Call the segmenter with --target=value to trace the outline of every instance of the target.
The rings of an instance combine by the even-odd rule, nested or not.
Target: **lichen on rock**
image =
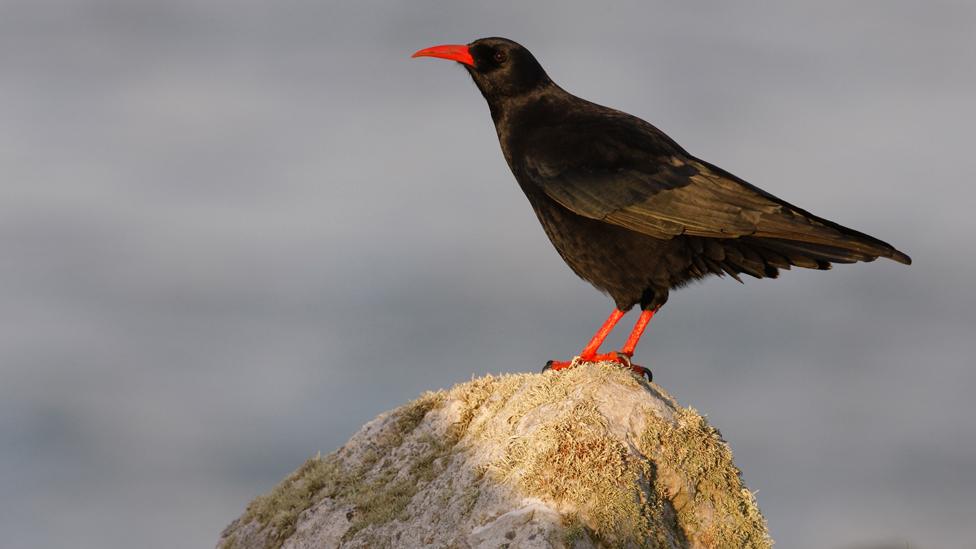
[[[218,547],[248,548],[373,547],[654,547],[771,547],[765,522],[733,462],[731,451],[718,432],[691,408],[682,408],[657,385],[644,382],[613,364],[585,365],[558,372],[488,376],[425,395],[368,423],[335,453],[310,459],[267,494],[257,498],[222,534]]]

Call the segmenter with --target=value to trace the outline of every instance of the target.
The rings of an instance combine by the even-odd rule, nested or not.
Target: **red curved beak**
[[[452,60],[474,67],[474,60],[470,53],[467,45],[440,45],[419,50],[412,55],[412,57],[434,57]]]

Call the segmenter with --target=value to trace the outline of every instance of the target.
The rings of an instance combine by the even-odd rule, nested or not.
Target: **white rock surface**
[[[459,548],[718,547],[770,547],[772,543],[751,493],[744,488],[725,441],[694,410],[680,407],[659,386],[642,382],[625,370],[606,364],[585,364],[566,371],[481,378],[421,398],[370,421],[340,449],[329,456],[313,458],[266,495],[253,500],[246,512],[222,533],[218,548],[329,548],[426,547]]]

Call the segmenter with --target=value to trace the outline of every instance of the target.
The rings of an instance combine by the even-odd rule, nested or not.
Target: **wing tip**
[[[912,261],[911,257],[904,253],[896,249],[892,248],[890,254],[886,255],[888,258],[905,265],[911,265]]]

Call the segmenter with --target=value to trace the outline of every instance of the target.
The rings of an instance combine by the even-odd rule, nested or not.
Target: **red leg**
[[[634,356],[634,352],[641,337],[657,310],[642,311],[624,345],[619,351],[600,354],[596,354],[600,346],[623,315],[623,311],[615,310],[595,334],[578,358],[584,362],[614,362],[629,368],[649,382],[653,379],[651,371],[630,361],[630,357]],[[550,360],[546,365],[545,370],[560,370],[573,366],[573,361],[560,361]]]
[[[655,313],[657,309],[642,311],[632,331],[624,345],[619,352],[610,354],[615,355],[612,359],[631,368],[636,374],[642,376],[646,381],[651,382],[653,378],[651,371],[644,367],[632,363],[630,360],[642,335]]]
[[[599,348],[619,321],[626,314],[622,310],[615,309],[586,345],[580,354],[580,358],[585,361],[593,361],[598,357],[597,352]],[[546,369],[559,370],[571,366],[573,361],[548,361]]]
[[[599,348],[625,313],[619,309],[615,309],[581,352],[580,357],[584,360],[590,360],[596,355]]]
[[[619,353],[629,356],[632,356],[641,337],[644,331],[656,312],[656,309],[652,310],[646,310],[642,311],[640,316],[627,340]]]
[[[653,379],[650,370],[631,363],[630,358],[633,354],[642,335],[657,310],[643,310],[633,329],[624,345],[620,351],[602,354],[598,354],[599,348],[625,313],[616,308],[582,351],[578,359],[584,362],[616,362],[631,369],[649,382]],[[545,370],[560,370],[572,366],[575,361],[548,361]]]

